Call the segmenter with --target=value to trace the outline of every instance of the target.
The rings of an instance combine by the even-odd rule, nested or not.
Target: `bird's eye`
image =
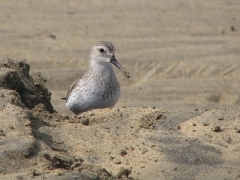
[[[101,48],[99,49],[101,53],[105,52],[103,48]]]

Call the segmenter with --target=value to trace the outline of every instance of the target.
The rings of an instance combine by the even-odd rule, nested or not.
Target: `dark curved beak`
[[[110,62],[114,65],[119,69],[122,71],[123,71],[123,72],[126,76],[128,79],[130,77],[128,72],[126,72],[126,71],[117,60],[114,55],[113,55],[110,60]]]

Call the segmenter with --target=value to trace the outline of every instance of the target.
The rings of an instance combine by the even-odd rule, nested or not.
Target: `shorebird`
[[[88,70],[85,72],[81,78],[72,83],[67,94],[67,97],[61,99],[66,99],[66,105],[70,110],[76,114],[79,114],[86,111],[93,109],[97,109],[113,107],[117,102],[120,96],[120,86],[115,75],[114,70],[111,64],[115,65],[119,69],[129,78],[129,74],[121,65],[116,59],[114,54],[115,48],[113,44],[109,42],[105,41],[98,41],[92,48],[90,54],[90,62]]]

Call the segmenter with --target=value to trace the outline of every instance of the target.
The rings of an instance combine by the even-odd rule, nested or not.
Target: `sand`
[[[1,119],[0,140],[0,179],[43,179],[90,179],[103,178],[166,179],[236,179],[240,177],[239,169],[240,89],[240,53],[239,49],[240,41],[240,5],[237,0],[227,1],[155,1],[94,1],[29,1],[3,0],[0,4],[0,59],[5,59],[0,69],[1,91],[0,115]],[[116,75],[121,85],[122,93],[119,101],[113,109],[95,110],[76,116],[67,109],[60,97],[65,97],[70,84],[84,73],[88,67],[91,46],[101,39],[112,42],[116,48],[116,58],[130,74],[130,79],[126,78],[119,70],[115,68]],[[6,58],[18,60],[10,64]]]

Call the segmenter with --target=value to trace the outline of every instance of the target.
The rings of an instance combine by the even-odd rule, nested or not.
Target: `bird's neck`
[[[97,73],[97,72],[101,73],[101,74],[105,72],[106,73],[113,73],[114,75],[114,71],[113,68],[111,64],[107,62],[100,62],[102,61],[97,62],[90,59],[90,66],[89,64],[90,69],[91,69]]]
[[[101,62],[101,63],[93,61],[90,61],[89,69],[88,70],[85,75],[86,76],[91,79],[89,80],[92,81],[93,81],[96,86],[103,87],[109,87],[116,88],[111,91],[119,91],[119,84],[115,75],[114,70],[111,64],[106,62]]]

